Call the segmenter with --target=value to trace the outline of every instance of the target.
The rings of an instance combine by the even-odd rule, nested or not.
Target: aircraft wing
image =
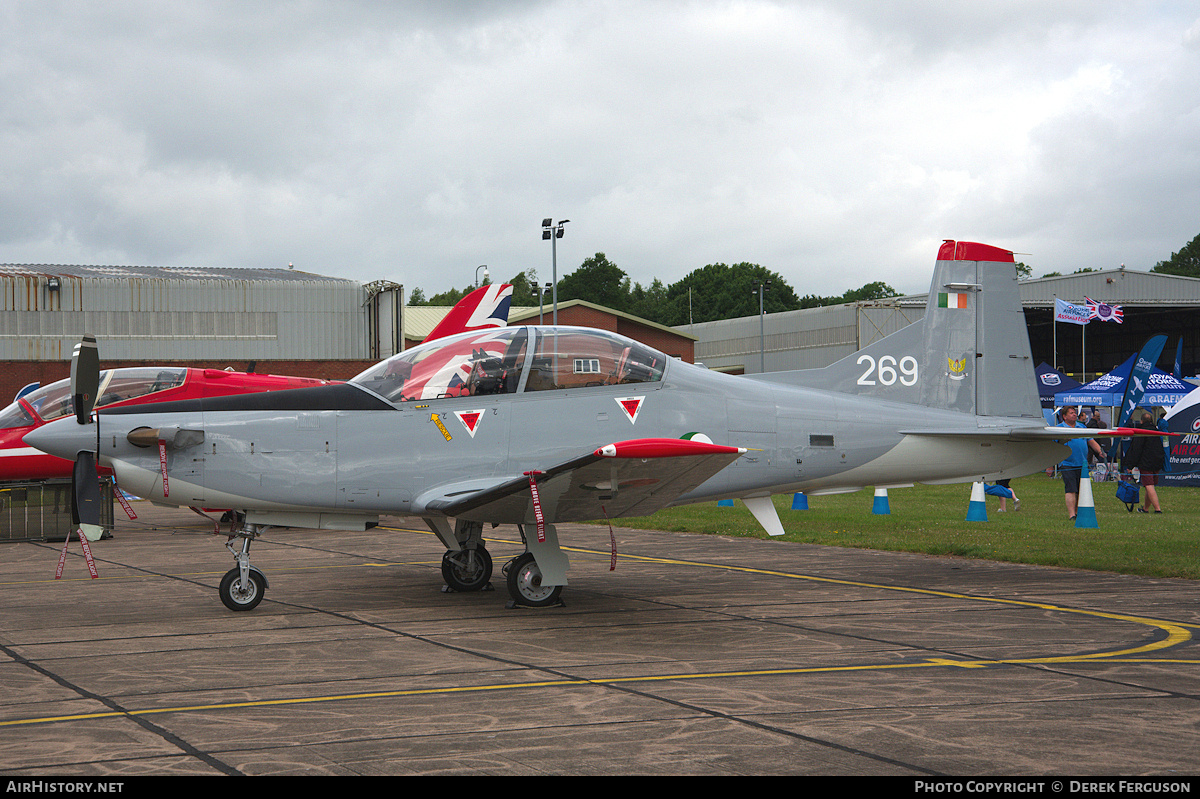
[[[489,481],[470,480],[434,488],[414,500],[414,514],[429,513],[486,522],[526,523],[535,520],[530,478],[531,474],[536,480],[540,504],[545,519],[551,523],[646,515],[655,512],[695,488],[738,458],[746,449],[679,439],[638,439],[615,443],[535,472]]]

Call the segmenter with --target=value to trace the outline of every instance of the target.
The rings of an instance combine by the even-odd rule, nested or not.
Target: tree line
[[[837,296],[798,295],[780,274],[757,264],[709,264],[668,285],[656,278],[647,286],[635,282],[601,251],[583,261],[579,268],[559,279],[558,301],[580,299],[669,326],[757,315],[759,311],[759,286],[764,285],[762,296],[763,310],[769,313],[899,296],[897,291],[883,281],[875,281]],[[1152,272],[1200,278],[1200,234],[1185,246],[1151,268]],[[538,306],[540,282],[536,270],[529,268],[505,281],[513,285],[513,304],[519,306]],[[475,287],[469,286],[460,290],[453,289],[427,297],[419,287],[412,291],[408,304],[446,306],[455,304]],[[1032,277],[1031,268],[1019,262],[1017,268],[1020,280]],[[1060,273],[1050,272],[1043,277],[1055,276]],[[548,294],[543,302],[550,303]]]
[[[798,295],[780,274],[757,264],[710,264],[695,270],[677,282],[667,285],[656,277],[647,287],[634,281],[601,251],[585,260],[576,270],[560,278],[558,285],[558,302],[579,299],[669,326],[757,315],[759,311],[759,288],[761,284],[763,311],[769,313],[898,296],[898,292],[882,281],[875,281],[837,296]],[[506,281],[513,285],[513,306],[538,306],[540,283],[535,269],[526,269]],[[419,287],[410,294],[409,305],[454,305],[475,287],[469,286],[463,289],[453,289],[427,297]],[[548,304],[551,298],[547,295],[543,301]]]

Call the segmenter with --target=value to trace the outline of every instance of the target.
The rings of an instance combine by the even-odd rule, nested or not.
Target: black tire
[[[484,546],[480,545],[474,549],[474,557],[470,558],[470,550],[444,553],[441,566],[442,576],[448,586],[456,592],[470,592],[479,591],[488,585],[493,573],[493,560]]]
[[[511,563],[507,571],[508,590],[513,601],[518,604],[530,607],[546,607],[557,603],[563,586],[544,586],[541,582],[542,574],[532,553],[526,552]]]
[[[221,600],[226,607],[234,611],[248,611],[254,609],[261,601],[264,595],[267,584],[265,577],[259,570],[253,568],[249,569],[248,585],[243,589],[241,582],[240,568],[234,568],[225,574],[220,584],[219,591]]]

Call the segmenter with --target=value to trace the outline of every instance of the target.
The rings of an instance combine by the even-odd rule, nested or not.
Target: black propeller
[[[95,424],[96,428],[96,451],[80,451],[76,457],[72,478],[72,517],[75,524],[79,525],[88,540],[98,540],[104,530],[100,524],[101,510],[101,495],[97,465],[99,445],[99,424],[91,418],[96,401],[100,378],[98,350],[95,337],[86,333],[84,339],[74,348],[70,373],[71,389],[77,422],[81,425]]]
[[[82,425],[91,423],[91,414],[94,407],[99,386],[99,364],[98,349],[95,337],[85,333],[83,340],[75,346],[72,358],[70,377],[75,412],[78,423]]]

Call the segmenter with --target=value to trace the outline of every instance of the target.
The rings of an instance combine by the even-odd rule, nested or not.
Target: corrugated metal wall
[[[765,369],[769,371],[824,367],[923,317],[927,295],[914,295],[876,303],[832,306],[766,315],[765,323]],[[1128,270],[1107,270],[1020,281],[1021,295],[1024,308],[1053,308],[1055,296],[1080,304],[1085,297],[1134,309],[1174,310],[1187,315],[1173,320],[1141,314],[1139,318],[1157,320],[1146,324],[1161,326],[1163,331],[1177,328],[1194,337],[1192,318],[1200,304],[1200,279]],[[760,372],[760,332],[758,316],[676,327],[697,336],[696,359],[713,368],[742,367],[748,373]],[[1100,360],[1105,369],[1125,358],[1123,354],[1135,350],[1152,331],[1126,323],[1124,339],[1118,330],[1100,330],[1109,341],[1113,353]],[[1196,360],[1195,347],[1188,338],[1185,342],[1184,362]],[[1099,351],[1100,343],[1087,345],[1094,357]],[[1042,358],[1053,360],[1048,342]],[[1048,315],[1045,339],[1050,336]],[[1071,337],[1060,333],[1060,343]],[[1032,347],[1038,353],[1036,336]]]
[[[746,373],[759,373],[761,363],[765,363],[765,372],[817,368],[831,364],[882,337],[898,330],[923,316],[924,306],[889,303],[828,306],[766,315],[762,328],[758,316],[704,323],[676,328],[698,337],[695,347],[696,360],[711,368],[743,367]]]
[[[133,276],[93,277],[17,271],[9,267],[9,273],[0,273],[0,360],[64,360],[85,331],[100,338],[104,359],[185,360],[212,359],[236,360],[363,359],[369,357],[362,305],[365,295],[358,282],[335,279],[280,280],[181,278],[153,278]],[[58,290],[50,290],[51,278],[58,279]]]

